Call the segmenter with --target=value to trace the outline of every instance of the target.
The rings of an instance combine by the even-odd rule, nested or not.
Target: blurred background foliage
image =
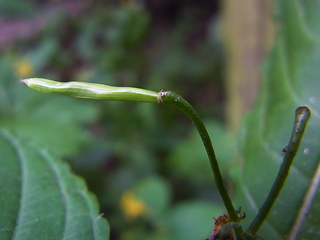
[[[18,79],[32,77],[42,77],[60,81],[80,81],[100,83],[111,85],[140,87],[158,91],[168,89],[178,92],[196,107],[208,126],[230,193],[234,190],[228,175],[234,157],[237,153],[235,137],[226,130],[226,69],[225,52],[222,45],[223,33],[221,29],[221,2],[212,0],[190,1],[146,1],[128,1],[48,0],[44,1],[0,0],[0,126],[32,137],[33,141],[39,142],[58,157],[70,162],[74,171],[85,178],[89,189],[97,195],[101,209],[111,226],[111,240],[156,239],[205,239],[213,226],[212,218],[224,213],[207,158],[199,137],[188,120],[176,110],[148,104],[75,100],[65,97],[44,95],[30,91],[20,84]]]

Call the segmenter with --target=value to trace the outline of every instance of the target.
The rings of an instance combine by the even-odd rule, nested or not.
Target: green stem
[[[159,102],[166,104],[172,105],[176,107],[187,115],[191,120],[197,129],[199,133],[204,145],[208,155],[216,183],[218,189],[223,201],[232,221],[236,222],[240,222],[238,215],[235,210],[225,186],[218,164],[213,147],[211,141],[210,137],[201,119],[198,114],[192,106],[184,99],[179,95],[173,92],[169,91],[161,91],[159,94]]]
[[[276,201],[289,173],[292,164],[300,145],[307,123],[310,117],[310,110],[306,107],[303,106],[296,109],[295,116],[295,120],[293,129],[292,134],[288,146],[287,146],[285,155],[277,176],[268,195],[255,218],[247,230],[252,234],[256,234],[259,229],[265,220],[275,202]]]

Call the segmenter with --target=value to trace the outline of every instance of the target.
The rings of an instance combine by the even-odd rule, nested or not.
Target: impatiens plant
[[[186,114],[194,124],[198,131],[208,155],[216,183],[218,189],[228,213],[223,221],[216,220],[216,225],[214,229],[219,229],[213,231],[209,239],[261,239],[256,234],[259,229],[265,220],[277,198],[278,197],[287,177],[294,158],[298,149],[308,121],[310,117],[310,110],[306,107],[299,107],[296,111],[295,120],[291,138],[285,149],[285,155],[281,167],[273,185],[265,201],[247,231],[244,231],[241,225],[241,220],[246,217],[244,213],[235,210],[222,178],[210,137],[202,121],[197,113],[191,105],[179,95],[170,91],[165,91],[155,92],[142,89],[127,87],[113,87],[99,84],[76,82],[61,83],[46,79],[33,78],[22,80],[22,82],[32,89],[45,93],[51,93],[65,95],[80,98],[127,101],[146,102],[171,105],[177,108]]]
[[[142,89],[126,87],[114,87],[92,83],[76,82],[61,83],[45,79],[33,78],[21,80],[30,88],[40,92],[58,94],[81,98],[120,101],[150,102],[161,105],[171,105],[185,113],[197,128],[210,161],[216,184],[226,209],[220,216],[213,214],[215,226],[206,233],[209,240],[271,239],[276,240],[291,239],[320,239],[320,194],[319,190],[320,178],[319,148],[320,136],[320,102],[319,98],[320,84],[319,78],[320,74],[320,33],[319,16],[320,6],[316,0],[302,1],[276,1],[276,15],[281,24],[277,40],[268,60],[263,67],[263,79],[257,104],[245,120],[240,136],[240,153],[233,167],[231,176],[234,184],[234,194],[230,197],[224,183],[210,138],[205,126],[197,113],[189,103],[176,93],[164,90],[157,92]],[[100,212],[96,198],[88,192],[84,181],[72,174],[67,164],[58,160],[35,141],[30,132],[29,137],[11,129],[7,121],[0,133],[0,239],[30,240],[39,239],[63,239],[86,240],[109,239],[109,225]],[[123,198],[123,206],[135,205],[131,217],[148,210],[140,200],[129,192]],[[53,128],[62,141],[69,127],[62,129],[58,123]],[[67,108],[66,104],[57,104],[55,114],[59,116],[59,109]],[[292,126],[292,116],[295,108],[296,114],[290,140],[288,140]],[[186,207],[175,211],[177,215],[184,216]],[[36,139],[42,141],[47,138],[42,136]],[[0,98],[5,99],[2,88]],[[191,219],[192,225],[198,224]],[[191,229],[185,235],[191,235]],[[72,131],[67,136],[74,135]]]

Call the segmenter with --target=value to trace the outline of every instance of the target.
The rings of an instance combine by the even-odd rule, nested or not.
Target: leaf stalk
[[[289,143],[286,149],[285,155],[283,159],[282,163],[277,176],[274,182],[268,195],[248,229],[251,234],[255,234],[260,228],[271,210],[271,209],[278,197],[282,188],[283,188],[293,162],[298,150],[306,128],[307,123],[311,116],[309,108],[305,106],[303,106],[296,109],[295,114],[295,120],[294,125]]]

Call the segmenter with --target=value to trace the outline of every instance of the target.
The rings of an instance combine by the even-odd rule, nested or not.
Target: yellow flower
[[[121,201],[121,206],[124,213],[129,220],[135,219],[136,218],[144,214],[145,213],[147,208],[144,202],[137,198],[132,191],[125,191],[123,195]]]
[[[23,78],[29,77],[31,76],[33,72],[33,68],[31,64],[28,60],[23,59],[16,62],[15,66],[16,72],[18,76],[18,77]]]

